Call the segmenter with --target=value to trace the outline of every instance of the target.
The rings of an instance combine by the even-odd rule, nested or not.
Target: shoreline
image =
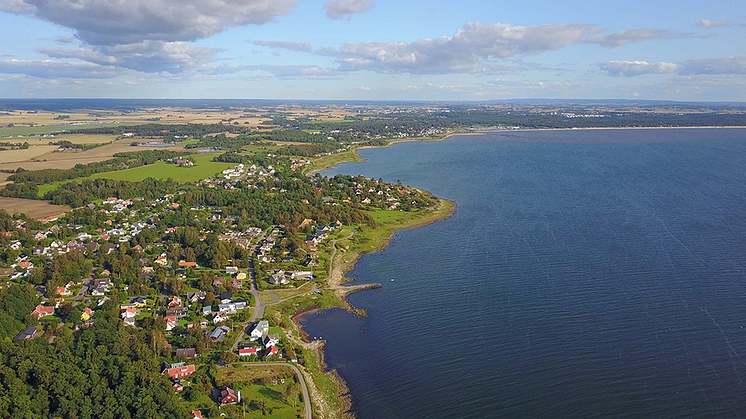
[[[369,249],[351,252],[341,249],[335,257],[332,263],[331,275],[324,280],[327,286],[326,290],[332,290],[336,299],[341,303],[339,307],[356,316],[366,316],[366,310],[355,307],[347,300],[347,296],[355,292],[371,289],[381,288],[382,284],[363,284],[348,286],[344,284],[355,280],[346,277],[347,272],[351,271],[365,254],[383,251],[390,242],[396,231],[412,229],[431,224],[450,217],[454,214],[457,206],[456,202],[437,197],[439,203],[426,212],[418,212],[397,222],[380,226],[388,231],[385,237],[376,243]],[[303,317],[322,312],[331,307],[323,308],[315,305],[297,311],[290,316],[290,322],[296,335],[291,337],[306,350],[310,352],[320,373],[328,378],[335,386],[335,397],[340,403],[339,409],[332,409],[323,399],[318,383],[314,381],[312,371],[308,371],[308,378],[311,383],[310,387],[316,413],[322,418],[344,418],[353,419],[356,415],[351,411],[353,404],[352,395],[346,382],[335,369],[329,369],[325,361],[324,347],[326,343],[324,339],[312,340],[302,326],[301,321]]]
[[[358,291],[381,288],[381,284],[362,284],[349,286],[345,284],[355,279],[345,277],[347,273],[352,270],[363,256],[369,253],[384,251],[397,231],[418,228],[453,216],[457,207],[456,202],[437,197],[428,191],[418,188],[414,188],[437,199],[437,205],[417,212],[404,215],[402,218],[378,225],[375,229],[383,229],[387,231],[383,237],[375,237],[373,243],[362,249],[352,249],[351,244],[347,246],[339,243],[350,239],[356,234],[365,234],[356,230],[348,237],[331,240],[333,252],[329,262],[330,266],[329,275],[324,279],[325,289],[332,291],[341,308],[356,316],[363,316],[367,314],[365,310],[355,307],[348,301],[347,296]],[[315,305],[297,311],[289,316],[290,324],[295,333],[287,334],[310,353],[320,373],[333,383],[335,396],[339,403],[338,409],[325,402],[323,393],[319,389],[321,385],[313,380],[313,371],[308,371],[311,384],[311,396],[314,401],[314,411],[322,418],[354,418],[352,395],[346,382],[335,369],[328,369],[324,352],[325,340],[311,340],[301,324],[302,318],[328,309]],[[459,132],[429,139],[402,139],[393,141],[384,146],[371,146],[357,147],[345,152],[365,161],[356,151],[362,148],[383,148],[399,142],[428,141],[443,141],[454,135],[474,135],[479,133],[463,133]],[[332,159],[335,160],[321,169],[307,172],[306,175],[311,176],[319,172],[353,160]]]
[[[364,284],[349,286],[343,285],[354,280],[345,276],[351,271],[365,254],[383,251],[390,242],[396,231],[418,228],[450,217],[455,213],[457,206],[455,202],[434,196],[427,191],[416,188],[438,199],[438,205],[422,212],[382,225],[388,232],[384,238],[376,242],[368,249],[350,252],[336,242],[345,240],[337,238],[332,245],[338,250],[330,261],[331,266],[330,275],[324,280],[328,288],[341,303],[341,307],[355,316],[366,316],[366,311],[355,307],[347,300],[347,296],[355,292],[369,289],[380,288],[381,284]],[[292,326],[300,340],[315,359],[320,373],[329,378],[336,387],[337,397],[341,403],[340,411],[330,409],[326,403],[320,402],[318,393],[314,395],[316,412],[323,418],[341,417],[354,418],[352,398],[348,385],[335,369],[329,370],[325,360],[324,348],[326,340],[311,340],[300,322],[303,317],[326,310],[315,305],[312,309],[294,313],[290,318]],[[323,167],[306,173],[310,176],[348,162],[364,162],[365,160],[357,151],[362,149],[387,148],[397,143],[414,142],[444,141],[454,136],[463,135],[479,135],[487,133],[499,133],[527,131],[616,130],[629,129],[697,129],[716,128],[729,129],[746,127],[738,126],[729,127],[709,126],[697,127],[609,127],[525,129],[512,130],[472,131],[450,132],[440,137],[424,138],[406,138],[394,140],[382,146],[363,146],[355,147],[347,151],[354,160],[336,159]],[[319,392],[318,387],[311,377],[313,393]]]
[[[349,160],[342,158],[320,168],[307,172],[306,175],[311,176],[323,171],[339,166],[340,164],[354,162],[363,162],[367,161],[358,153],[358,150],[384,148],[388,148],[395,144],[411,142],[432,142],[445,141],[455,136],[478,135],[496,133],[527,132],[544,131],[575,131],[598,130],[646,130],[653,129],[657,130],[676,129],[746,129],[746,126],[683,126],[665,127],[657,126],[645,127],[630,126],[626,127],[581,127],[559,128],[527,128],[496,130],[463,128],[443,135],[438,137],[417,137],[396,139],[389,142],[385,145],[374,145],[356,146],[342,153],[329,157],[336,157],[347,153],[357,156]]]

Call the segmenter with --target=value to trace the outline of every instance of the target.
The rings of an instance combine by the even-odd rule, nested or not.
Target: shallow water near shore
[[[321,174],[358,174],[419,187],[459,204],[453,217],[416,229],[398,232],[384,252],[365,255],[350,274],[360,283],[382,283],[384,288],[349,295],[350,303],[369,312],[365,319],[338,309],[305,316],[301,321],[310,337],[324,337],[327,364],[347,380],[357,418],[611,418],[746,418],[746,129],[638,130],[513,132],[453,137],[445,142],[399,143],[389,148],[361,150],[366,163],[347,163]]]

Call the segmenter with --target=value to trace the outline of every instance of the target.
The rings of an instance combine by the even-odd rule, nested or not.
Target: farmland
[[[58,215],[71,210],[71,208],[67,206],[57,205],[52,204],[46,201],[5,197],[0,197],[0,208],[11,214],[20,213],[24,213],[30,217],[35,218],[41,218],[53,215]]]
[[[195,165],[191,167],[180,167],[176,165],[163,162],[158,162],[154,164],[128,169],[118,171],[99,173],[86,177],[73,180],[79,182],[86,179],[108,179],[128,181],[139,181],[149,177],[159,179],[171,178],[181,182],[195,182],[212,176],[227,168],[235,167],[235,163],[223,163],[210,161],[219,153],[204,153],[190,156],[195,160]],[[55,183],[39,186],[39,196],[43,196],[47,192],[55,189],[64,182],[55,182]]]
[[[130,140],[123,139],[114,141],[110,144],[95,148],[90,150],[78,152],[66,152],[60,153],[54,152],[55,147],[49,148],[47,153],[39,155],[34,158],[28,158],[24,160],[11,162],[4,160],[2,156],[10,151],[0,152],[0,170],[14,170],[21,166],[27,170],[37,170],[53,168],[67,169],[71,168],[77,164],[86,164],[106,160],[112,158],[113,154],[121,152],[138,151],[142,151],[146,148],[137,148],[130,145]],[[111,141],[112,136],[100,135],[82,135],[75,140],[79,141],[92,141],[95,143],[108,141],[93,141],[95,137],[100,137],[105,140]],[[179,146],[166,148],[170,150],[184,150]],[[11,150],[14,151],[27,151],[41,146],[32,147],[27,150]]]

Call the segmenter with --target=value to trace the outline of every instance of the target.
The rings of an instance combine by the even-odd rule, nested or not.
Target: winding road
[[[301,390],[303,399],[305,405],[304,412],[304,417],[307,419],[312,419],[312,411],[310,399],[308,389],[304,378],[300,370],[294,365],[286,363],[280,362],[275,362],[271,363],[245,363],[239,364],[244,367],[259,366],[285,366],[291,368],[295,373],[301,386]]]

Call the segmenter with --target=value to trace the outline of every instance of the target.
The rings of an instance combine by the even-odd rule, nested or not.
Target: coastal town
[[[333,153],[324,153],[305,160],[268,153],[255,161],[244,161],[190,185],[164,182],[151,188],[113,189],[68,213],[35,219],[1,212],[3,249],[0,276],[0,302],[15,298],[27,312],[6,312],[16,318],[10,331],[16,346],[28,341],[53,345],[121,324],[119,333],[146,344],[175,397],[195,417],[235,416],[239,410],[254,412],[255,417],[323,417],[342,408],[337,394],[319,390],[324,369],[319,347],[307,339],[297,325],[297,316],[315,309],[346,305],[344,293],[329,276],[335,271],[334,257],[354,248],[354,231],[374,228],[382,220],[425,215],[441,203],[428,194],[410,187],[357,176],[322,177],[305,174],[304,167]],[[191,169],[184,157],[173,164]],[[335,244],[346,239],[346,249]],[[278,396],[262,396],[266,390]]]

